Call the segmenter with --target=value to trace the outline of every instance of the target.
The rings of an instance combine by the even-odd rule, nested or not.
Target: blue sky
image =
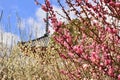
[[[31,33],[33,33],[32,37],[33,36],[35,36],[36,35],[35,30],[37,30],[37,37],[39,37],[43,35],[44,35],[45,31],[44,33],[45,29],[45,23],[43,21],[43,17],[44,19],[46,15],[45,13],[40,7],[40,6],[35,5],[34,0],[0,0],[0,14],[3,9],[3,14],[2,21],[0,23],[0,34],[2,31],[6,41],[8,38],[5,36],[10,36],[12,35],[11,39],[13,37],[21,38],[20,37],[19,29],[17,24],[18,20],[16,16],[16,12],[21,19],[22,21],[22,27],[19,28],[24,32],[22,32],[22,36],[25,38],[21,40],[28,40],[28,36],[29,38],[28,34],[26,37],[26,34]],[[58,7],[57,0],[50,0],[50,2],[55,6],[56,12],[57,10],[62,14],[63,14],[60,8]],[[45,1],[43,0],[37,0],[41,3],[42,3]],[[10,23],[11,26],[9,28],[9,21]],[[34,32],[29,32],[32,31]],[[1,39],[1,35],[0,37]]]
[[[1,9],[5,11],[6,15],[11,14],[15,14],[15,12],[18,12],[20,15],[21,16],[25,18],[30,16],[34,16],[34,14],[36,10],[36,9],[39,7],[34,4],[34,0],[1,0],[0,3],[0,9]],[[42,2],[42,0],[39,1]]]
[[[37,10],[39,7],[40,6],[36,6],[34,3],[34,0],[0,0],[0,14],[3,9],[3,13],[2,20],[0,23],[0,33],[2,33],[2,36],[0,36],[0,44],[1,42],[9,45],[8,43],[12,42],[11,39],[12,41],[12,36],[16,41],[16,37],[19,41],[20,40],[20,36],[18,27],[17,26],[16,27],[17,23],[16,13],[18,13],[19,17],[23,19],[27,19],[26,20],[30,17],[35,18],[35,14]],[[10,20],[10,25],[11,25],[10,27],[8,26],[9,22]],[[43,3],[43,0],[40,0],[41,3]],[[24,40],[26,39],[27,41],[27,36]],[[3,41],[2,39],[3,37]]]
[[[37,8],[39,7],[34,4],[34,0],[0,0],[0,11],[3,10],[3,14],[4,12],[2,20],[4,24],[5,22],[5,24],[8,23],[8,18],[10,15],[10,19],[11,23],[16,23],[16,13],[18,13],[19,17],[23,18],[34,17],[35,17],[35,13]],[[10,25],[14,26],[17,24],[12,24]],[[39,1],[42,2],[42,0]]]
[[[32,34],[32,39],[33,39],[36,37],[34,36],[39,37],[43,35],[44,35],[45,31],[45,23],[42,19],[46,17],[46,13],[40,8],[40,6],[35,5],[34,0],[0,0],[0,14],[3,9],[3,14],[2,21],[0,23],[0,35],[1,33],[3,34],[4,42],[11,42],[7,40],[9,40],[13,38],[16,40],[25,41],[29,40],[29,34]],[[53,6],[55,11],[56,11],[60,14],[64,16],[66,15],[62,12],[62,11],[60,7],[58,5],[57,0],[50,0],[50,1]],[[18,18],[16,16],[16,12],[21,19],[20,27],[18,25]],[[44,3],[44,0],[38,0],[41,4]],[[64,1],[66,0],[60,0],[64,6]],[[57,18],[59,18],[61,20],[61,17],[57,14]],[[75,18],[74,14],[69,15],[74,18]],[[20,28],[22,33],[23,34],[20,34],[19,29]],[[2,39],[1,35],[0,38],[0,44],[2,40]],[[51,32],[55,32],[51,29],[50,27]],[[63,21],[67,21],[64,19],[62,19]],[[20,35],[22,35],[23,39],[22,37],[22,40]],[[10,25],[9,27],[9,23],[10,21]]]
[[[9,33],[9,32],[18,36],[19,38],[20,36],[18,35],[20,35],[18,30],[19,30],[17,26],[16,27],[17,23],[16,12],[18,14],[20,18],[25,19],[30,18],[28,17],[33,17],[34,18],[35,17],[35,13],[36,11],[39,7],[34,4],[34,0],[0,0],[0,13],[3,9],[3,14],[2,21],[1,21],[3,28],[2,26],[2,30],[4,30],[4,31]],[[11,30],[8,26],[8,23],[10,19]],[[39,1],[42,2],[42,0]]]
[[[34,17],[34,14],[39,6],[37,6],[34,4],[34,0],[0,0],[0,10],[3,10],[5,15],[6,16],[11,15],[15,15],[16,12],[18,12],[20,16],[26,18],[31,16]],[[56,0],[50,0],[51,3],[55,5],[57,5],[56,2]],[[45,1],[43,0],[37,0],[41,3],[42,3]]]

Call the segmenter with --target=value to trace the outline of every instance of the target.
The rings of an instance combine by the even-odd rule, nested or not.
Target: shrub
[[[119,80],[120,70],[120,64],[119,66],[120,58],[120,31],[119,27],[120,19],[120,3],[115,0],[92,0],[92,3],[88,0],[65,0],[67,5],[70,8],[66,9],[61,3],[60,0],[57,0],[60,6],[65,14],[65,20],[66,18],[68,22],[67,24],[57,19],[56,14],[53,7],[50,3],[49,0],[45,0],[45,5],[42,5],[42,9],[50,14],[49,16],[50,22],[55,32],[53,36],[54,40],[52,40],[56,43],[52,46],[55,50],[57,54],[59,54],[61,58],[65,60],[66,64],[68,59],[69,60],[71,61],[70,64],[75,64],[75,69],[68,68],[68,71],[61,71],[66,75],[68,75],[71,80],[82,79],[86,78],[87,79],[104,79],[106,76],[108,80],[118,79]],[[76,17],[76,19],[72,19],[68,12],[73,12]]]

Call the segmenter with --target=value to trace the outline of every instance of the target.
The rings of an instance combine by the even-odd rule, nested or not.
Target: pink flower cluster
[[[81,55],[83,52],[83,47],[78,45],[74,46],[73,45],[73,50],[79,55]]]
[[[89,2],[89,0],[76,0],[72,2],[71,2],[68,0],[66,0],[66,3],[69,5],[70,9],[69,11],[74,11],[75,13],[75,15],[82,25],[81,25],[74,23],[73,23],[77,28],[79,33],[82,33],[74,36],[68,28],[62,27],[63,26],[68,26],[63,23],[63,22],[58,20],[56,16],[55,12],[49,1],[50,0],[46,0],[45,5],[42,5],[42,9],[50,14],[49,18],[51,21],[52,26],[55,31],[56,35],[54,35],[54,40],[59,44],[64,47],[67,53],[67,55],[65,55],[65,53],[60,54],[60,57],[64,58],[62,59],[67,59],[69,58],[77,61],[79,59],[83,59],[81,60],[85,61],[95,69],[99,70],[108,76],[120,80],[120,64],[119,66],[120,59],[119,54],[120,56],[120,30],[117,24],[116,25],[117,20],[119,23],[120,17],[120,3],[112,0],[102,0],[98,1],[96,0],[92,0],[92,3]],[[71,21],[71,17],[65,10],[65,9],[60,2],[59,0],[58,2],[62,8],[63,11],[68,19],[68,21]],[[114,18],[116,22],[114,22],[111,25],[110,23],[106,21],[108,17],[105,16],[107,15]],[[75,41],[74,39],[75,37],[79,37],[76,44],[73,42]],[[69,74],[64,71],[61,71],[61,73],[65,74]],[[81,16],[84,12],[85,18]],[[106,7],[110,10],[105,10],[107,9],[104,7]],[[93,22],[93,20],[95,21],[97,22]],[[96,66],[96,68],[93,67]],[[68,58],[67,56],[68,54]],[[77,54],[77,58],[76,56]]]

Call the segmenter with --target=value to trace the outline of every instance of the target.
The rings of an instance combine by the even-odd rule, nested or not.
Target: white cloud
[[[18,36],[14,34],[7,32],[3,32],[5,31],[0,30],[0,43],[7,47],[10,47],[16,44],[18,40],[19,41],[20,40]],[[1,45],[0,44],[0,46],[1,46]]]
[[[66,17],[66,14],[62,11],[61,7],[53,6],[54,11],[57,12],[56,15],[58,20],[60,20],[64,22],[65,22],[69,21],[67,19],[60,16],[61,15],[65,17]],[[76,17],[73,11],[71,11],[67,14],[69,15],[71,19],[75,19]],[[66,7],[66,11],[69,10],[69,7]],[[57,15],[57,13],[58,13],[58,14]],[[59,16],[59,14],[60,14],[60,15]]]
[[[27,19],[27,22],[29,26],[30,32],[30,34],[31,32],[34,37],[38,37],[43,36],[45,32],[45,27],[44,29],[45,26],[44,21],[40,20],[42,21],[35,20],[35,19],[31,17]]]
[[[17,24],[18,27],[22,30],[24,30],[25,29],[26,21],[25,19],[20,20],[22,19],[20,19]]]
[[[45,31],[45,27],[46,25],[44,21],[43,22],[43,18],[46,18],[46,13],[40,8],[39,8],[36,10],[35,17],[36,18],[30,17],[27,19],[26,18],[27,22],[27,23],[31,29],[32,32],[34,36],[39,37],[44,35]],[[66,16],[60,7],[54,5],[53,7],[54,11],[58,12],[56,13],[57,19],[65,22],[66,24],[67,22],[68,21],[64,18],[59,15],[61,15],[65,17],[66,17]],[[74,19],[75,18],[77,17],[75,16],[74,12],[70,12],[69,14],[70,18]],[[54,31],[50,26],[49,29],[51,33],[51,35]],[[83,17],[86,17],[84,13],[80,15]],[[107,21],[111,20],[109,18],[111,17],[107,18]],[[65,8],[69,10],[69,8],[67,7]],[[91,17],[91,15],[88,16]],[[78,10],[80,10],[79,8]],[[57,14],[58,13],[60,14]]]
[[[44,35],[45,31],[46,24],[43,19],[46,18],[46,12],[45,12],[40,8],[38,8],[35,14],[36,19],[32,17],[28,17],[30,18],[26,19],[27,21],[27,23],[31,29],[32,32],[34,36],[39,37]],[[54,6],[53,7],[55,12],[56,10],[56,15],[58,20],[60,20],[64,22],[66,22],[68,21],[64,18],[59,15],[61,15],[65,17],[66,17],[64,13],[60,7]],[[70,15],[71,18],[75,18],[74,13],[71,12]],[[51,33],[50,33],[51,35],[54,31],[50,26],[49,29]]]
[[[38,21],[43,21],[43,18],[46,18],[46,12],[41,9],[41,8],[42,7],[38,8],[35,14],[37,18]]]
[[[11,52],[11,50],[13,47],[13,46],[17,44],[17,43],[20,39],[17,35],[7,32],[5,32],[1,30],[0,31],[0,57],[3,57],[4,55],[9,56]],[[6,53],[7,53],[7,54],[6,55]]]

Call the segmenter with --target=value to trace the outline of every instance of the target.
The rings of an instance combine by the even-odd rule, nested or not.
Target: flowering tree
[[[70,72],[60,71],[64,74],[67,75],[73,80],[79,78],[79,79],[83,77],[82,70],[87,71],[87,74],[89,74],[95,78],[101,79],[100,78],[103,74],[110,77],[112,79],[116,79],[120,80],[120,2],[117,0],[69,0],[65,0],[68,7],[70,7],[66,9],[61,3],[60,0],[58,0],[58,3],[62,9],[65,15],[64,18],[67,19],[68,23],[65,23],[57,19],[56,14],[49,0],[46,0],[44,5],[42,5],[42,9],[50,14],[49,16],[50,22],[55,32],[53,36],[55,43],[54,45],[58,45],[60,47],[55,49],[62,59],[67,60],[71,60],[71,63],[75,63],[76,69],[74,72]],[[73,15],[77,18],[76,19],[70,18],[72,17],[68,14],[71,12],[75,14]],[[91,76],[87,76],[88,79]]]

